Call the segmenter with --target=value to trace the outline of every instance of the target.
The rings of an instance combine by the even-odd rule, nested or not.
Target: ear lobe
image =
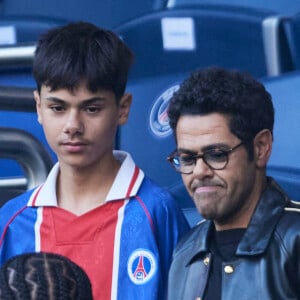
[[[271,155],[272,149],[273,138],[272,134],[269,129],[266,129],[262,130],[255,136],[254,141],[254,153],[256,161],[257,166],[260,167],[265,167]]]
[[[119,105],[119,120],[118,124],[121,125],[125,124],[127,122],[131,105],[132,101],[132,95],[129,93],[125,93],[120,100]]]
[[[40,111],[41,101],[40,96],[37,90],[36,89],[33,93],[35,102],[36,102],[36,109],[38,118],[38,122],[41,124],[42,124],[42,120]]]

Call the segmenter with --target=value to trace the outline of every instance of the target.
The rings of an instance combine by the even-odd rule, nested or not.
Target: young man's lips
[[[62,143],[63,147],[69,152],[79,152],[83,150],[83,148],[88,144],[81,142],[65,142],[67,143]]]

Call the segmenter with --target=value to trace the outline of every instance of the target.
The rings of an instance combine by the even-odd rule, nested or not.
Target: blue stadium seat
[[[11,45],[15,44],[36,42],[41,34],[54,27],[66,24],[66,20],[62,19],[58,19],[43,17],[34,17],[30,16],[26,17],[20,16],[6,16],[0,18],[0,32],[2,35],[2,40],[0,37],[0,45]],[[2,42],[4,32],[6,32],[7,36],[8,43],[6,44],[4,39]],[[8,32],[7,29],[12,29]]]
[[[167,6],[168,7],[180,7],[189,5],[194,6],[206,4],[229,5],[233,5],[238,7],[242,7],[271,10],[269,12],[278,13],[286,16],[288,15],[292,15],[300,11],[300,0],[169,0]]]
[[[285,18],[285,23],[284,21],[285,26],[286,34],[291,54],[292,61],[293,65],[293,69],[298,70],[300,70],[300,13],[299,13],[287,18]]]
[[[166,111],[170,98],[178,87],[179,83],[187,76],[187,73],[158,76],[136,80],[129,81],[127,91],[133,94],[133,102],[129,118],[128,123],[120,127],[118,134],[117,144],[117,148],[130,152],[136,162],[152,180],[169,190],[183,211],[189,222],[192,225],[196,224],[201,218],[195,207],[193,202],[182,183],[181,176],[173,170],[165,158],[175,149],[175,145],[171,130],[169,126]]]
[[[0,1],[0,15],[4,14],[3,13],[4,8],[4,4],[3,1]]]
[[[133,94],[133,101],[128,122],[123,126],[120,127],[118,134],[118,142],[117,147],[132,153],[136,162],[144,169],[148,175],[158,182],[161,186],[169,187],[182,178],[171,168],[166,159],[175,146],[174,140],[168,122],[166,111],[170,98],[181,82],[186,74],[174,75],[157,76],[150,78],[146,78],[128,82],[127,91]]]
[[[280,17],[270,11],[247,8],[239,8],[232,6],[210,5],[200,5],[196,7],[186,7],[163,10],[136,18],[115,29],[136,55],[136,62],[130,75],[132,79],[173,73],[188,72],[195,69],[212,65],[217,65],[227,68],[244,70],[250,72],[257,78],[268,75],[272,76],[291,70],[290,58]]]
[[[31,65],[36,43],[41,34],[54,27],[66,24],[66,20],[43,17],[37,17],[12,16],[8,17],[0,17],[0,85],[4,86],[27,87],[34,87],[35,85],[32,75]]]
[[[300,120],[300,71],[290,72],[274,78],[265,78],[260,81],[265,85],[267,90],[271,93],[275,109],[275,116],[274,137],[273,150],[271,158],[268,165],[268,173],[276,178],[281,185],[281,186],[285,188],[290,196],[300,202],[300,158],[299,154],[300,148],[300,140],[299,136],[300,126],[299,120]]]
[[[35,44],[39,36],[50,28],[65,24],[65,21],[51,18],[8,17],[0,18],[0,34],[3,33],[2,29],[9,28],[13,28],[13,31],[8,30],[8,35],[14,32],[16,35],[14,39],[7,38],[8,43],[4,44],[0,47],[0,127],[9,127],[13,129],[21,129],[26,133],[32,134],[33,138],[37,139],[44,149],[51,157],[54,162],[56,158],[46,141],[42,128],[37,121],[35,102],[33,99],[33,90],[36,86],[32,76],[32,71],[31,67],[33,54],[35,49]],[[15,160],[11,160],[2,158],[1,160],[0,177],[15,176],[23,176],[23,170],[20,165],[15,163]],[[0,37],[0,44],[6,39]]]
[[[161,6],[160,2],[166,2],[163,0],[130,0],[130,2],[122,0],[100,0],[102,1],[96,0],[53,0],[49,1],[33,0],[19,1],[21,0],[0,0],[0,14],[1,12],[1,1],[3,6],[2,11],[3,16],[10,16],[41,17],[61,18],[70,20],[71,21],[85,20],[107,28],[112,28],[121,22],[133,17],[151,11],[157,7]]]
[[[0,65],[0,86],[4,87],[8,87],[25,88],[31,88],[31,90],[35,88],[36,84],[33,78],[32,74],[32,70],[30,66],[26,67],[18,67],[14,66],[14,67],[3,68],[2,69]],[[0,52],[1,54],[1,50],[0,48]]]

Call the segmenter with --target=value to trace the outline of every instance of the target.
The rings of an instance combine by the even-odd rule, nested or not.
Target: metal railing
[[[27,132],[16,128],[12,128],[0,127],[0,158],[7,158],[12,159],[18,162],[23,169],[27,179],[27,188],[31,188],[43,182],[46,178],[53,164],[52,160],[49,154],[41,143],[33,136]]]
[[[0,49],[0,67],[3,66],[9,66],[9,67],[17,65],[26,66],[30,66],[32,63],[33,58],[36,47],[36,45],[34,44],[16,44],[18,45],[6,46],[1,46]]]

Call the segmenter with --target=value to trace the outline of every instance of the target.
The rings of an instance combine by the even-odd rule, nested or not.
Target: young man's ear
[[[271,154],[272,150],[273,137],[271,132],[267,129],[263,129],[265,130],[262,130],[255,136],[254,141],[254,154],[257,166],[260,167],[264,167],[266,166]]]
[[[125,124],[127,122],[131,105],[132,101],[132,95],[129,93],[125,93],[121,98],[119,104],[119,120],[118,124],[121,125]]]
[[[40,110],[41,105],[41,101],[40,96],[37,90],[34,90],[33,95],[34,95],[34,99],[36,103],[36,109],[38,118],[38,122],[41,124],[42,124],[42,120]]]

